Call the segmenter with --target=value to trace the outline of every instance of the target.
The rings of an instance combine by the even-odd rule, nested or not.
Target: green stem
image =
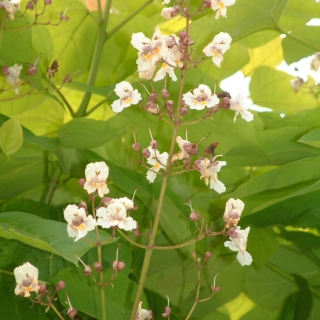
[[[49,186],[46,193],[44,200],[45,205],[46,204],[50,204],[51,201],[55,190],[57,187],[61,173],[60,167],[59,167],[58,163],[54,163],[53,166],[52,172],[49,178]]]
[[[152,2],[155,0],[148,0],[143,4],[136,10],[125,19],[117,26],[109,32],[108,32],[106,36],[106,40],[110,38],[121,28],[128,22],[136,15],[140,12]]]
[[[48,151],[43,151],[43,175],[42,180],[43,184],[43,188],[40,200],[40,202],[44,202],[47,193],[49,188],[49,177],[48,179],[49,173],[49,162]]]
[[[181,71],[181,77],[179,93],[178,98],[178,103],[176,113],[176,121],[174,127],[169,154],[169,163],[163,177],[161,187],[158,203],[155,215],[152,229],[145,255],[141,272],[138,287],[136,294],[135,300],[132,309],[130,319],[134,320],[137,310],[139,302],[140,302],[148,271],[154,247],[155,240],[160,221],[161,213],[166,190],[167,185],[170,174],[170,170],[172,165],[172,156],[174,152],[174,148],[176,143],[176,138],[178,134],[179,123],[181,104],[184,86],[186,69],[184,67]],[[189,29],[189,19],[187,16],[186,21],[186,31],[188,35]],[[186,66],[187,56],[184,56],[184,66]],[[187,8],[189,8],[189,0],[187,0]]]
[[[4,9],[0,9],[0,48],[1,48],[3,37],[5,29],[6,22],[7,16],[6,11]]]
[[[108,98],[106,98],[104,99],[99,102],[89,110],[86,112],[86,116],[90,115],[90,114],[103,104],[108,101]]]
[[[53,304],[51,304],[50,307],[54,310],[57,315],[61,320],[65,320],[63,317]]]
[[[193,312],[199,301],[199,296],[201,285],[200,269],[198,267],[198,280],[196,296],[195,301],[190,311],[185,320],[191,319],[190,318]]]
[[[105,288],[104,281],[104,277],[103,272],[100,272],[100,282],[102,309],[102,319],[105,320],[107,319],[106,306]],[[98,226],[95,227],[97,243],[98,260],[101,266],[103,266],[102,257],[102,246],[101,246],[99,230]],[[92,213],[95,220],[96,220],[96,215],[95,210],[94,199],[93,197],[92,204]]]
[[[98,32],[92,61],[88,80],[86,85],[94,86],[98,71],[101,56],[106,38],[105,35],[105,31],[107,26],[112,0],[107,0],[105,6],[102,20],[100,22],[98,19]],[[81,102],[78,110],[75,114],[75,117],[81,117],[85,116],[92,93],[88,91],[85,91],[84,95]],[[97,15],[100,16],[101,12]]]

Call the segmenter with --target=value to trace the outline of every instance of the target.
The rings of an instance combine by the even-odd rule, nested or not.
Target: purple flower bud
[[[83,273],[85,276],[88,276],[92,274],[92,271],[90,266],[88,265],[86,265],[84,270]]]
[[[69,74],[67,74],[64,78],[63,82],[71,83],[72,82],[71,75]]]
[[[138,226],[137,228],[133,230],[135,236],[140,236],[141,234],[139,230],[138,231]]]
[[[204,3],[205,8],[210,8],[211,6],[211,0],[206,0]]]
[[[52,2],[52,0],[44,0],[44,4],[46,5],[50,5]]]
[[[166,306],[165,309],[165,313],[168,315],[172,314],[171,313],[171,308],[168,306]]]
[[[107,206],[113,198],[109,197],[105,197],[101,199],[101,203],[102,202],[104,206]]]
[[[157,149],[158,147],[158,142],[155,140],[151,140],[150,145],[153,149]]]
[[[149,158],[151,154],[149,150],[147,149],[143,149],[142,152],[142,156],[145,158]]]
[[[152,92],[150,95],[149,99],[147,100],[150,102],[155,102],[153,103],[157,102],[158,94],[157,92]]]
[[[124,269],[125,267],[125,263],[121,261],[120,260],[117,264],[117,268],[119,272],[120,271]]]
[[[145,108],[146,110],[147,111],[152,114],[158,114],[159,110],[159,109],[158,105],[154,103],[149,101],[149,103],[148,101]]]
[[[206,252],[204,256],[204,259],[205,261],[211,258],[212,257],[212,253],[208,252]]]
[[[179,31],[179,36],[181,40],[183,40],[187,37],[187,33],[185,31],[181,31],[180,33]]]
[[[39,0],[30,0],[36,5],[38,1]]]
[[[98,262],[94,262],[94,267],[98,272],[102,272],[103,270],[103,268],[100,262],[96,261]]]
[[[26,5],[26,9],[33,10],[34,10],[34,5],[32,1],[28,1],[28,3]]]
[[[179,12],[179,8],[177,6],[173,6],[172,9],[173,9],[171,13],[171,17],[175,17]]]
[[[171,96],[170,95],[167,89],[163,88],[161,92],[162,96],[162,98],[167,99]]]
[[[9,66],[5,66],[3,67],[2,68],[2,72],[5,76],[9,75],[9,70],[8,72]]]
[[[60,15],[60,20],[68,21],[69,19],[70,18],[64,15],[66,14],[62,13]]]
[[[238,232],[237,234],[235,227],[234,229],[233,227],[229,229],[229,233],[232,239],[233,238],[237,238],[238,236]]]
[[[77,310],[73,308],[70,308],[68,311],[68,315],[70,319],[73,319],[77,314]]]
[[[188,218],[190,221],[196,221],[200,219],[201,217],[200,213],[196,211],[194,211],[192,210]]]
[[[132,147],[136,152],[140,150],[141,146],[139,143],[135,143],[131,145],[133,146]]]
[[[39,291],[42,295],[43,294],[46,292],[47,288],[45,284],[39,284]]]
[[[27,70],[27,74],[31,75],[32,76],[36,75],[38,72],[37,68],[33,65],[29,66]]]
[[[198,171],[200,170],[199,164],[201,163],[201,159],[200,161],[199,159],[195,161],[193,166],[195,170],[199,170]]]
[[[222,107],[225,109],[229,109],[230,107],[230,99],[228,97],[224,97],[222,100]]]
[[[78,184],[82,187],[84,187],[84,185],[86,181],[84,178],[82,178],[78,180]]]
[[[56,291],[61,290],[65,288],[65,282],[63,281],[59,281],[56,286]]]
[[[180,113],[181,115],[185,115],[188,114],[188,108],[184,107],[182,109],[181,107]]]

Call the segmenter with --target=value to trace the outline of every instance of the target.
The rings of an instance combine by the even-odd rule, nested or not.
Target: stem
[[[49,173],[49,165],[48,160],[49,162],[48,155],[48,151],[43,151],[43,175],[42,180],[43,184],[43,188],[40,200],[40,202],[44,202],[47,193],[49,188],[49,177],[48,179]]]
[[[53,304],[51,304],[50,307],[54,310],[57,315],[61,320],[65,320],[63,317]]]
[[[173,153],[179,126],[179,121],[181,105],[182,96],[184,87],[185,75],[186,71],[184,67],[181,71],[181,77],[177,108],[176,113],[176,121],[174,127],[171,143],[169,154],[169,162],[168,166],[165,171],[162,181],[158,204],[156,211],[153,225],[150,238],[149,239],[140,276],[138,288],[136,294],[135,300],[132,309],[130,319],[134,320],[141,297],[145,283],[151,259],[152,254],[154,249],[154,245],[157,232],[160,221],[161,214],[164,198],[172,164],[172,157]],[[189,18],[187,15],[186,20],[186,29],[187,35],[189,32]],[[186,66],[187,57],[185,54],[184,59],[184,66]],[[187,0],[186,6],[189,10],[189,4],[190,0]]]
[[[7,18],[7,15],[5,10],[0,10],[0,48],[1,48],[3,37],[5,29],[6,22]]]
[[[61,173],[60,167],[59,167],[58,163],[54,163],[54,165],[52,171],[51,176],[49,179],[49,186],[45,195],[44,199],[44,203],[46,204],[50,204],[52,198],[55,190],[57,187]]]
[[[190,311],[185,320],[188,320],[191,316],[195,308],[199,301],[199,299],[198,301],[200,291],[201,283],[200,270],[198,266],[198,282],[196,296],[195,301]]]
[[[107,319],[106,308],[106,304],[105,289],[103,272],[100,272],[100,281],[101,287],[100,285],[101,292],[102,312],[102,319],[105,320]],[[95,227],[97,243],[98,260],[101,266],[102,264],[102,248],[100,240],[99,230],[98,226]],[[94,197],[92,200],[92,211],[94,219],[96,220],[96,216],[94,202]]]
[[[108,33],[107,32],[106,39],[107,40],[110,38],[121,28],[128,22],[136,15],[146,7],[152,2],[154,1],[152,0],[148,0],[143,4],[136,10],[130,15],[125,19],[117,26]]]
[[[90,114],[103,104],[108,101],[108,98],[106,98],[102,100],[96,104],[96,105],[86,112],[86,116],[90,115]]]
[[[87,83],[90,86],[94,86],[98,71],[101,56],[106,38],[105,36],[105,32],[107,25],[111,6],[112,0],[107,0],[105,6],[102,20],[98,19],[98,33],[95,46],[93,57],[91,65],[89,77]],[[85,116],[92,93],[87,91],[85,91],[84,95],[80,104],[78,111],[75,113],[75,117],[81,117]],[[98,8],[100,12],[98,16],[99,18],[101,14],[101,5]]]

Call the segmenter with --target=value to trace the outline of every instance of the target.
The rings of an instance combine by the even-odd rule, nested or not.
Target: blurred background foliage
[[[217,283],[222,289],[210,300],[197,306],[191,319],[239,320],[320,319],[320,148],[320,121],[319,92],[316,79],[310,75],[307,83],[296,93],[289,82],[296,77],[279,69],[280,64],[290,64],[320,52],[320,27],[307,23],[320,17],[320,3],[314,0],[237,0],[235,5],[228,8],[228,18],[214,19],[215,14],[209,9],[194,18],[190,27],[191,37],[195,42],[194,56],[201,57],[202,49],[221,31],[230,33],[233,41],[220,70],[209,59],[187,73],[184,93],[202,83],[213,88],[217,80],[217,92],[221,91],[222,81],[239,72],[246,76],[255,117],[250,124],[240,119],[233,123],[233,111],[221,111],[198,125],[188,127],[188,139],[196,143],[205,136],[201,150],[215,139],[219,142],[218,152],[228,164],[219,176],[228,189],[222,196],[207,188],[197,172],[172,177],[169,183],[157,243],[164,245],[180,243],[195,236],[193,224],[188,220],[189,208],[183,204],[191,197],[193,205],[217,231],[223,228],[222,216],[226,201],[231,197],[243,200],[246,206],[240,224],[243,228],[251,226],[247,250],[253,255],[253,265],[241,267],[232,252],[223,246],[224,237],[208,238],[179,251],[154,251],[144,294],[143,307],[152,309],[158,320],[166,304],[166,294],[170,297],[173,319],[184,319],[194,302],[197,278],[190,252],[196,251],[200,257],[207,251],[214,253],[203,272],[201,298],[209,297],[214,276],[218,273]],[[78,179],[83,177],[86,163],[105,160],[110,167],[110,197],[131,197],[135,189],[140,186],[135,199],[140,208],[132,214],[142,230],[147,232],[157,200],[161,182],[159,177],[151,186],[145,178],[146,170],[132,161],[134,158],[132,128],[143,148],[149,145],[148,125],[159,142],[159,151],[168,151],[171,139],[172,128],[135,105],[114,116],[110,106],[117,97],[112,91],[116,83],[126,79],[143,93],[136,71],[137,52],[130,44],[132,33],[143,32],[148,38],[153,35],[155,26],[159,25],[164,35],[184,30],[184,19],[177,17],[165,22],[159,15],[163,7],[160,0],[152,1],[114,34],[115,28],[143,4],[144,0],[113,0],[107,31],[111,36],[104,45],[95,86],[87,85],[97,33],[95,1],[68,0],[68,21],[57,26],[35,25],[27,29],[15,31],[5,30],[0,48],[0,65],[23,64],[22,75],[41,53],[33,93],[40,92],[48,86],[47,69],[56,58],[60,69],[52,84],[58,88],[66,75],[78,71],[60,91],[46,91],[36,94],[28,94],[28,85],[19,88],[24,97],[15,100],[12,91],[3,91],[0,96],[0,125],[8,124],[0,128],[1,153],[0,158],[0,270],[9,271],[27,261],[40,268],[40,279],[56,284],[62,278],[73,305],[84,319],[100,318],[99,293],[91,281],[82,275],[82,269],[75,266],[75,253],[88,263],[96,261],[96,251],[84,242],[73,243],[67,236],[62,211],[68,204],[88,200],[88,195],[78,186]],[[108,319],[128,319],[145,251],[130,246],[124,239],[118,239],[121,244],[120,256],[127,266],[115,282],[115,288],[107,287]],[[14,278],[4,273],[0,276],[1,289],[0,310],[11,319],[55,319],[55,315],[14,296]],[[70,108],[76,113],[85,89],[93,93],[88,110],[102,104],[86,117],[73,119]],[[60,13],[65,10],[66,2],[55,0],[46,10],[42,21],[58,22]],[[20,28],[33,21],[33,12],[28,10],[25,16],[8,22],[7,28]],[[110,266],[114,260],[117,243],[104,247],[104,263]],[[177,99],[179,85],[169,80],[168,87],[172,100]],[[191,112],[182,120],[191,121],[200,118],[202,113]],[[62,293],[59,297],[60,310],[67,307]],[[152,84],[158,92],[163,88],[163,81]],[[233,81],[234,91],[240,91],[241,84]],[[194,0],[191,11],[195,11],[200,1]],[[254,106],[270,108],[264,112]],[[185,136],[185,128],[181,128],[180,136]],[[136,240],[144,243],[146,238]]]

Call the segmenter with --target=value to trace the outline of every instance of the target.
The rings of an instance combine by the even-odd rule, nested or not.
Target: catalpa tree
[[[319,68],[320,64],[320,3],[314,0],[164,0],[85,0],[34,0],[17,2],[0,0],[0,60],[1,66],[0,113],[0,254],[1,288],[0,311],[8,319],[99,319],[103,320],[188,319],[218,320],[237,319],[320,319],[319,285],[320,245],[320,150]]]

